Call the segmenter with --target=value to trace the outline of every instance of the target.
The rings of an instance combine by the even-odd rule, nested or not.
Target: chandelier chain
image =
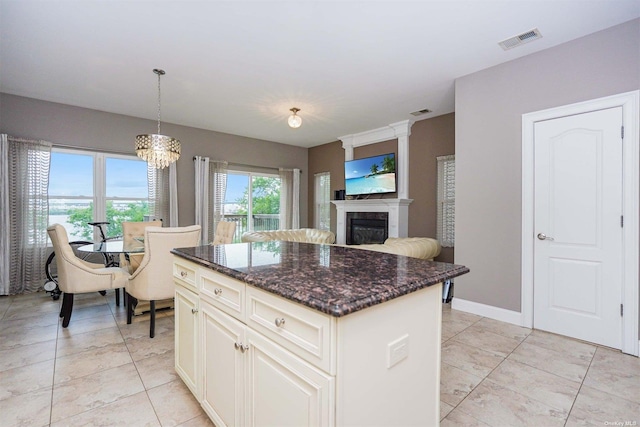
[[[158,79],[158,111],[157,118],[158,116],[157,134],[160,135],[161,133],[161,124],[160,126],[161,120],[161,83],[160,85],[161,73],[159,72],[157,73]]]

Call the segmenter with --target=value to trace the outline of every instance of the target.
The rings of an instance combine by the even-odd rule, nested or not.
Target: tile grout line
[[[575,397],[574,398],[571,406],[568,412],[567,419],[565,420],[564,427],[567,424],[578,397],[579,396],[590,369],[596,354],[597,350],[598,347],[596,345],[596,350],[594,351],[593,356],[592,356],[584,376],[581,382]]]

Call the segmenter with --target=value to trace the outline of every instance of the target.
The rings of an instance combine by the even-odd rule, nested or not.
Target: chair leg
[[[66,293],[65,291],[63,298],[63,322],[62,324],[63,328],[67,328],[69,324],[72,312],[74,295],[73,293]]]
[[[137,299],[135,298],[127,292],[125,290],[125,294],[127,299],[127,324],[131,324],[135,306],[137,305]]]
[[[115,290],[115,300],[116,306],[120,306],[120,290],[121,289],[117,288]]]
[[[155,319],[156,315],[155,308],[156,310],[155,301],[151,300],[153,301],[150,301],[150,338],[154,338],[155,332]]]

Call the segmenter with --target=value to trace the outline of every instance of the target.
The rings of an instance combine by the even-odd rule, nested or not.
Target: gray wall
[[[640,89],[640,20],[633,21],[491,68],[456,79],[456,241],[455,262],[469,267],[472,272],[455,280],[455,296],[462,299],[520,312],[521,307],[521,120],[522,114],[592,99]]]
[[[143,119],[21,97],[0,93],[0,132],[19,137],[45,140],[55,144],[120,153],[133,154],[134,138],[138,134],[156,131],[157,122]],[[307,217],[307,179],[308,149],[299,147],[177,125],[162,122],[162,132],[181,141],[182,153],[177,165],[179,220],[180,225],[189,225],[195,222],[194,165],[192,160],[194,155],[208,156],[212,159],[270,168],[300,168],[303,172],[301,177],[300,212],[301,226],[306,226]]]

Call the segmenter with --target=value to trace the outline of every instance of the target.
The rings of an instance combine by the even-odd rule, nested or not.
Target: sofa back
[[[244,232],[241,238],[242,242],[262,242],[276,240],[295,242],[313,243],[322,244],[329,244],[335,242],[335,235],[332,231],[307,228],[301,229],[279,230],[260,231]]]

